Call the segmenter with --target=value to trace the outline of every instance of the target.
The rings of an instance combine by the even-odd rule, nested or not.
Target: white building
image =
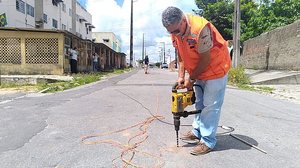
[[[106,45],[112,49],[117,52],[121,52],[121,42],[116,36],[113,32],[93,32],[92,35],[94,42],[98,43],[102,43]]]
[[[84,39],[88,39],[92,40],[92,28],[95,28],[92,24],[92,17],[90,13],[75,0],[0,0],[0,15],[5,13],[6,19],[6,23],[5,27],[29,28],[46,29],[51,29],[66,30]]]

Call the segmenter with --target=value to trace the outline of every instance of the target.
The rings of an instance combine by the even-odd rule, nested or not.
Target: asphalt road
[[[233,168],[248,167],[252,168],[263,167],[281,168],[286,167],[300,167],[300,135],[298,129],[300,125],[300,105],[290,102],[254,92],[239,90],[228,86],[221,116],[220,125],[230,126],[236,128],[232,134],[267,152],[266,154],[234,138],[228,134],[221,134],[224,130],[218,129],[218,142],[213,152],[200,156],[195,156],[188,154],[193,146],[180,142],[180,148],[176,148],[176,139],[171,112],[171,87],[176,78],[177,74],[164,69],[150,69],[150,74],[144,74],[142,70],[128,73],[91,84],[55,94],[31,94],[0,103],[0,168],[37,167],[53,167],[57,168],[80,167],[126,167],[126,162],[134,167],[199,168],[207,167],[211,168],[228,167]],[[190,117],[181,119],[182,124],[189,125],[194,117]],[[190,130],[190,126],[181,126],[180,133]],[[82,143],[83,137],[87,138]]]

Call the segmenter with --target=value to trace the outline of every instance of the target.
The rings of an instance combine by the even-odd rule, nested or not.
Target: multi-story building
[[[95,28],[92,24],[92,15],[83,7],[75,0],[0,0],[0,15],[5,16],[5,27],[29,28],[44,29],[66,30],[78,36],[83,39],[87,39],[92,40],[92,28]]]
[[[117,52],[121,52],[121,43],[120,41],[113,32],[93,32],[92,35],[94,42],[98,43],[102,43],[106,45],[112,49]]]
[[[127,65],[125,61],[126,55],[120,52],[120,42],[113,36],[104,36],[104,41],[97,43],[93,43],[92,32],[93,27],[91,14],[75,0],[0,0],[0,58],[1,72],[5,74],[62,74],[68,72],[70,68],[69,63],[69,56],[68,49],[71,47],[76,47],[79,49],[78,60],[78,70],[81,72],[87,72],[91,70],[92,66],[92,55],[95,51],[100,57],[99,66],[101,70],[116,68],[123,68]]]

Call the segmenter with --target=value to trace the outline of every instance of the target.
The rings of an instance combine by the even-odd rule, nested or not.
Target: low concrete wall
[[[293,70],[300,71],[300,46],[299,48],[300,40],[300,20],[297,21],[286,26],[272,30],[272,31],[265,33],[255,38],[248,40],[244,42],[243,52],[240,59],[240,64],[247,68],[254,69],[279,70]]]

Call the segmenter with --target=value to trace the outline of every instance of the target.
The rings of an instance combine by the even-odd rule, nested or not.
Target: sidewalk
[[[245,69],[245,73],[250,77],[251,83],[254,86],[269,87],[274,89],[273,93],[268,95],[281,99],[284,99],[295,103],[300,104],[300,71],[289,71],[269,70],[270,71],[261,70]]]
[[[259,84],[267,85],[271,85],[276,84],[274,85],[282,84],[286,85],[285,84],[289,85],[293,84],[296,85],[300,85],[300,71],[295,71],[277,70],[261,70],[245,69],[245,73],[250,77],[251,83],[252,84],[256,84],[261,85]]]

